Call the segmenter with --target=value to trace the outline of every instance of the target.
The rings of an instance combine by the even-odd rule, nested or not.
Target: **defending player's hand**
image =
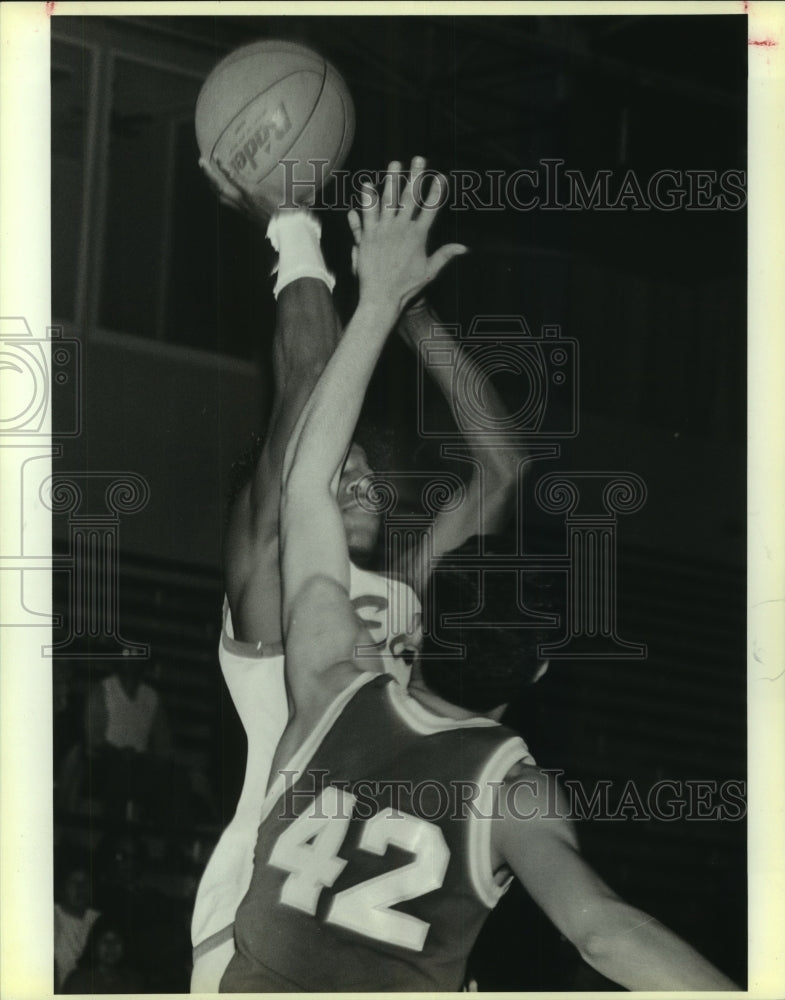
[[[410,178],[399,195],[401,176],[401,164],[394,161],[389,165],[385,183],[379,195],[371,185],[361,185],[361,214],[352,209],[348,218],[355,242],[353,250],[353,264],[359,279],[361,297],[378,302],[389,302],[399,311],[430,282],[453,257],[468,252],[462,244],[447,244],[429,256],[426,251],[428,233],[442,202],[447,180],[440,176],[435,177],[426,193],[422,182],[425,160],[416,156],[411,163]]]

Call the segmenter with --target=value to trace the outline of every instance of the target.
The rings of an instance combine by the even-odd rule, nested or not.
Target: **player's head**
[[[143,867],[144,843],[133,834],[125,830],[108,834],[99,846],[96,859],[98,870],[108,890],[135,888]]]
[[[350,554],[355,561],[365,562],[375,550],[381,526],[381,515],[372,502],[369,492],[371,488],[373,473],[364,450],[359,444],[353,443],[350,448],[340,478],[337,499],[346,534]]]
[[[105,970],[114,968],[121,965],[125,957],[125,935],[121,923],[112,915],[103,914],[96,919],[91,928],[80,965],[93,969],[101,968]]]
[[[143,681],[146,668],[146,662],[133,657],[126,657],[121,660],[114,661],[113,670],[123,687],[129,695],[135,696]]]
[[[338,493],[338,502],[347,537],[350,554],[355,561],[362,565],[370,564],[376,556],[376,548],[380,533],[381,515],[375,508],[368,495],[371,486],[373,473],[364,448],[354,442],[350,448],[341,474]],[[236,501],[252,479],[264,447],[263,439],[254,435],[248,448],[232,465],[227,510],[228,518]]]
[[[54,871],[55,891],[56,899],[68,913],[81,917],[88,907],[91,901],[90,866],[88,857],[81,852],[63,852],[55,857]]]
[[[481,572],[477,568],[436,570],[426,597],[426,610],[431,623],[423,642],[421,666],[423,678],[430,689],[450,702],[472,711],[486,712],[513,701],[544,673],[548,661],[538,653],[538,647],[557,638],[560,619],[560,589],[553,577],[543,573]],[[504,627],[500,622],[523,622],[527,612],[550,617],[527,627]],[[446,655],[441,642],[465,646],[465,656],[457,659]],[[474,612],[470,625],[445,621],[445,615],[469,616]],[[455,554],[477,552],[477,540],[473,539]],[[494,551],[489,543],[484,551]]]

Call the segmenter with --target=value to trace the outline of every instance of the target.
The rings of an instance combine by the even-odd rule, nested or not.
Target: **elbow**
[[[663,964],[662,959],[668,952],[675,964],[678,958],[672,950],[672,941],[662,939],[663,928],[656,919],[621,900],[611,899],[604,905],[588,914],[591,919],[572,940],[583,960],[603,976],[627,989],[677,989],[671,976],[676,966],[667,961]]]
[[[607,975],[619,953],[619,949],[625,941],[630,944],[630,932],[645,925],[652,919],[611,894],[594,901],[589,901],[581,908],[579,920],[567,933],[569,938],[578,951],[582,959],[595,969],[603,974]]]
[[[510,461],[488,471],[486,480],[485,493],[487,508],[488,512],[498,512],[498,515],[503,515],[509,512],[516,499],[518,491],[518,466],[517,462]]]
[[[523,448],[517,446],[504,449],[494,455],[486,468],[487,487],[490,492],[497,494],[501,497],[514,495],[527,455]]]
[[[518,465],[511,462],[509,465],[505,464],[498,469],[493,471],[489,477],[489,491],[501,500],[508,499],[515,495],[518,479]]]
[[[601,972],[608,962],[612,952],[612,946],[608,936],[602,932],[590,931],[580,937],[578,941],[574,942],[581,958],[596,970]]]

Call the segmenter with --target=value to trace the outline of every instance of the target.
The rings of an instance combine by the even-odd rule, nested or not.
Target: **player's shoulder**
[[[341,677],[359,672],[362,665],[371,670],[370,664],[356,664],[355,657],[358,646],[370,645],[370,634],[357,616],[349,598],[347,588],[342,582],[328,574],[314,573],[305,579],[289,603],[287,620],[285,624],[286,640],[286,669],[289,680],[310,684],[309,679],[329,672]]]
[[[536,765],[532,760],[520,759],[513,764],[504,777],[503,781],[507,785],[517,782],[527,782],[530,787],[539,790],[547,788],[549,781],[549,775]]]
[[[495,754],[499,759],[496,769],[500,780],[516,762],[535,763],[525,743],[518,733],[490,717],[453,706],[445,712],[440,705],[431,705],[428,700],[417,696],[417,688],[407,691],[397,683],[392,683],[387,690],[389,699],[394,709],[403,722],[414,732],[423,736],[441,737],[440,742],[457,742],[463,748],[460,752],[463,756],[472,747],[476,748],[476,755]]]
[[[341,600],[345,602],[348,597],[348,590],[346,586],[334,577],[326,573],[313,573],[305,578],[294,599],[305,597],[320,598],[327,600]]]
[[[416,593],[404,575],[391,569],[380,570],[368,569],[357,566],[355,562],[350,562],[350,591],[352,599],[362,594],[376,594],[388,597],[392,593],[410,592],[416,596]]]
[[[353,618],[348,589],[339,580],[325,573],[307,574],[289,602],[288,615],[289,619],[287,631],[299,620],[306,618],[312,625],[309,634],[316,628],[322,628],[326,631],[336,631],[342,626],[346,627],[349,617]]]
[[[553,833],[571,840],[574,836],[571,822],[572,814],[568,797],[557,780],[556,772],[540,768],[530,759],[519,759],[508,768],[498,787],[498,818],[504,821],[504,826],[517,828],[516,837],[521,836],[522,823],[524,833],[538,834],[543,827]],[[538,820],[548,820],[542,825]]]

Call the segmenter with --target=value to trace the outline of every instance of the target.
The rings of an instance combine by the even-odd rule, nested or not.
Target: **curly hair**
[[[355,439],[365,452],[372,470],[392,468],[394,451],[394,431],[380,422],[363,417],[356,428]],[[225,520],[228,521],[233,507],[241,492],[253,477],[265,444],[265,438],[252,432],[247,448],[234,460],[231,467],[225,509]]]
[[[427,629],[423,647],[422,671],[426,683],[438,694],[452,703],[473,711],[488,711],[518,698],[539,675],[546,659],[538,653],[539,646],[557,639],[563,601],[563,589],[556,574],[537,571],[517,573],[517,587],[510,573],[484,573],[476,567],[464,569],[436,570],[425,596],[425,605],[435,626]],[[440,640],[465,646],[465,654],[461,659],[445,656]],[[530,624],[515,626],[497,624],[501,622],[521,621],[524,610],[543,618]],[[478,552],[476,537],[450,555]],[[495,540],[487,539],[483,550],[488,554],[506,551]],[[471,615],[471,623],[449,623],[445,615]]]

